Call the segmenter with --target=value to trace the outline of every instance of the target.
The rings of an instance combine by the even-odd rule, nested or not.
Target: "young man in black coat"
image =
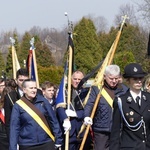
[[[27,70],[25,69],[21,69],[23,68],[19,69],[16,73],[16,80],[17,86],[16,90],[14,90],[7,94],[6,95],[4,99],[4,104],[5,116],[6,130],[8,138],[9,139],[10,126],[10,122],[11,114],[14,103],[18,100],[23,96],[22,85],[22,84],[24,80],[29,78],[29,75]]]

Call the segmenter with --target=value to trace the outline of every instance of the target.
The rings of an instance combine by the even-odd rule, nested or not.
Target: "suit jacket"
[[[123,113],[125,118],[129,124],[130,125],[134,126],[135,125],[140,121],[141,121],[141,117],[144,120],[146,129],[146,134],[144,134],[144,127],[143,123],[141,127],[139,127],[140,126],[134,128],[130,129],[129,128],[125,122],[122,116],[118,106],[118,98],[115,99],[114,103],[113,122],[110,140],[110,150],[135,150],[149,150],[150,148],[150,93],[144,92],[142,90],[141,95],[141,105],[140,109],[137,103],[136,103],[131,95],[129,89],[124,95],[120,96],[122,103]]]
[[[72,142],[77,142],[78,138],[77,140],[77,135],[79,131],[82,124],[82,122],[84,118],[83,111],[84,113],[83,109],[84,109],[82,105],[81,107],[81,101],[83,102],[87,94],[89,89],[83,88],[79,90],[78,93],[79,95],[74,96],[73,101],[72,99],[72,104],[74,104],[74,110],[76,111],[77,117],[70,117],[71,127],[71,129],[69,133],[70,138],[69,142],[71,143]],[[67,114],[65,112],[66,108],[60,107],[56,109],[58,116],[58,118],[60,122],[60,124],[63,124],[64,119],[68,118]],[[63,131],[63,128],[62,129]]]
[[[5,113],[5,117],[6,131],[8,138],[9,138],[10,125],[10,121],[12,109],[15,102],[21,98],[20,93],[19,95],[18,87],[17,89],[12,91],[9,93],[5,95],[4,106]]]

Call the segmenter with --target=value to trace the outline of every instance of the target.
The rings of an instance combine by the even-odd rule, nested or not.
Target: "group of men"
[[[55,97],[54,99],[55,86],[51,83],[47,81],[41,85],[41,91],[39,88],[36,92],[36,95],[40,95],[45,98],[49,102],[49,106],[53,108],[55,115],[48,116],[51,118],[50,121],[51,123],[49,124],[55,137],[55,144],[56,148],[60,148],[65,149],[65,134],[69,131],[69,150],[77,150],[80,148],[83,136],[84,136],[84,131],[80,136],[80,138],[76,138],[79,132],[82,124],[88,125],[88,124],[92,125],[92,133],[94,134],[89,133],[84,147],[85,150],[92,149],[91,147],[94,142],[94,150],[105,150],[109,149],[109,140],[111,131],[112,121],[112,107],[109,102],[109,101],[113,100],[115,96],[118,96],[126,92],[127,88],[120,83],[120,68],[116,65],[110,65],[106,67],[104,74],[104,84],[103,89],[105,90],[105,94],[102,94],[99,101],[94,118],[90,117],[94,104],[96,98],[100,91],[100,88],[97,86],[91,86],[91,89],[82,87],[78,90],[78,85],[83,78],[84,78],[84,74],[80,71],[76,71],[72,74],[71,103],[68,110],[68,104],[55,106]],[[9,141],[11,141],[10,132],[11,127],[10,125],[13,106],[16,105],[16,101],[20,99],[24,95],[22,83],[30,78],[26,69],[21,69],[17,71],[16,81],[17,83],[17,88],[9,93],[5,97],[4,105],[5,115],[5,123],[7,134]],[[61,130],[61,131],[56,130],[57,131],[62,133],[60,138],[60,134],[56,133],[53,125],[57,127],[57,123]],[[56,120],[55,125],[52,123],[53,117],[57,117],[58,123]],[[88,94],[88,100],[85,106],[84,100]],[[34,142],[32,146],[28,142],[24,144],[29,147],[29,145],[34,147]],[[18,143],[23,150],[24,143]],[[21,133],[18,138],[21,139]],[[27,86],[32,84],[24,84]],[[63,140],[57,140],[61,138]],[[9,149],[12,150],[17,150],[15,149]],[[30,88],[35,88],[31,86]],[[88,92],[90,92],[89,96]]]
[[[69,150],[77,150],[80,148],[83,136],[84,136],[84,131],[81,135],[81,140],[78,139],[77,136],[83,123],[86,125],[92,125],[92,134],[89,132],[85,143],[83,147],[83,149],[87,150],[89,149],[93,149],[92,145],[94,144],[94,150],[108,150],[109,148],[109,142],[111,130],[112,122],[112,115],[113,109],[111,104],[110,106],[110,101],[112,103],[115,96],[118,96],[125,93],[126,92],[128,88],[120,82],[120,70],[119,66],[115,65],[110,65],[105,68],[104,77],[104,84],[102,88],[105,90],[105,94],[102,94],[99,100],[99,102],[93,119],[90,117],[94,106],[95,101],[101,89],[97,86],[91,86],[90,92],[87,88],[80,87],[82,88],[79,89],[77,88],[79,83],[83,79],[84,75],[81,71],[77,71],[73,73],[72,78],[72,96],[70,109],[72,105],[74,112],[75,110],[76,114],[72,114],[71,111],[68,111],[66,107],[62,106],[57,108],[57,112],[65,131],[66,131],[70,130],[69,135],[70,135],[69,144]],[[88,96],[88,99],[85,105],[85,101],[86,96]]]

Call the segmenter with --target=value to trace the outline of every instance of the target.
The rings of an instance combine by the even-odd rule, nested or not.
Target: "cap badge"
[[[138,70],[135,66],[133,70],[135,72],[137,72]]]

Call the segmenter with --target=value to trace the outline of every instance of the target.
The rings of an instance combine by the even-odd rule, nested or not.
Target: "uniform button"
[[[144,132],[141,133],[144,134]]]
[[[144,143],[145,143],[145,140],[141,141]]]

